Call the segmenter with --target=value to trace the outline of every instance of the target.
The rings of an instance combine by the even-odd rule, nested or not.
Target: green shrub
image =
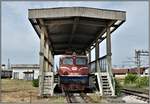
[[[125,78],[124,83],[127,84],[134,84],[136,81],[138,77],[136,74],[128,73],[126,77]]]
[[[115,94],[118,96],[122,95],[121,94],[121,89],[122,87],[120,83],[117,79],[113,79],[115,80]]]
[[[37,79],[33,80],[32,79],[32,83],[33,87],[39,87],[39,80]]]
[[[136,80],[136,86],[139,87],[149,86],[149,78],[145,76],[146,77],[138,77]]]
[[[141,87],[145,87],[149,86],[149,78],[145,76],[143,77],[139,76],[135,74],[128,73],[128,74],[125,78],[124,82],[125,84],[129,84],[130,86]]]

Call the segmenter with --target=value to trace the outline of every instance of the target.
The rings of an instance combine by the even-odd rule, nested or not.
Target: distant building
[[[125,77],[128,73],[139,74],[139,72],[141,76],[146,76],[146,75],[148,71],[148,68],[146,67],[141,67],[140,70],[140,72],[138,68],[114,68],[112,69],[113,75],[117,78],[125,78]],[[146,70],[147,68],[147,71]]]
[[[129,69],[125,68],[114,68],[112,71],[114,76],[117,78],[125,78],[125,77],[129,71]]]
[[[2,64],[1,67],[2,70],[5,70],[6,69],[6,65],[4,64]]]
[[[11,78],[12,76],[12,71],[7,69],[5,64],[3,64],[0,66],[1,68],[1,78]]]
[[[11,65],[12,73],[12,79],[20,79],[29,80],[38,79],[39,73],[39,65],[37,64],[13,64]]]
[[[150,74],[149,75],[150,67],[148,67],[148,69],[147,67],[143,73],[143,76],[149,76]]]

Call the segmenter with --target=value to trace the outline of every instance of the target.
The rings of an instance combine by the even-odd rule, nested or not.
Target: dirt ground
[[[2,79],[2,102],[21,102],[19,103],[28,102],[47,102],[47,104],[50,104],[55,102],[58,103],[65,103],[65,98],[62,96],[56,96],[48,98],[39,98],[38,95],[38,88],[36,88],[32,86],[32,82],[30,81],[20,80],[6,79]]]
[[[5,102],[15,104],[44,104],[65,104],[67,103],[65,97],[61,95],[56,95],[52,97],[44,98],[42,98],[38,97],[38,87],[33,87],[32,85],[32,81],[19,80],[7,79],[2,79],[2,102],[5,103]],[[89,96],[96,102],[94,103],[103,102],[103,100],[101,98],[94,94],[90,94],[87,96]]]

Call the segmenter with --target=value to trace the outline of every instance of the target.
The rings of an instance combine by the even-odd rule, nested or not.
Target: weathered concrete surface
[[[29,19],[34,28],[39,36],[40,38],[41,33],[41,29],[44,28],[44,32],[46,37],[47,37],[50,49],[52,50],[52,54],[57,55],[66,53],[65,52],[65,50],[69,49],[80,53],[84,53],[89,50],[91,46],[95,46],[94,42],[95,43],[98,40],[99,43],[107,37],[102,35],[107,31],[107,28],[110,28],[110,33],[111,33],[117,29],[126,19],[126,12],[124,11],[109,10],[103,9],[90,8],[82,7],[64,7],[62,8],[57,8],[37,9],[29,9]]]
[[[29,18],[55,18],[70,17],[75,17],[73,16],[81,17],[79,16],[84,17],[92,18],[105,19],[110,19],[121,20],[125,20],[125,12],[123,11],[111,10],[101,9],[91,8],[79,7],[75,7],[67,8],[63,7],[61,8],[55,8],[39,9],[29,9]]]

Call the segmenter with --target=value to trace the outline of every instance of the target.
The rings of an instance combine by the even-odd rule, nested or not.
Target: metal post
[[[91,50],[89,50],[88,53],[88,63],[92,62],[91,61]]]
[[[39,78],[39,96],[42,96],[43,92],[43,88],[44,74],[44,40],[45,42],[44,37],[44,30],[42,26],[41,30],[40,39],[40,65]]]
[[[88,56],[88,64],[90,69],[90,73],[92,73],[91,66],[90,61],[91,63],[91,51],[90,48],[87,52]]]
[[[96,57],[95,55],[96,60],[96,64],[95,62],[96,68],[96,72],[99,72],[100,71],[99,64],[99,59],[98,61],[99,57],[99,44],[97,40],[95,49],[95,53]]]

